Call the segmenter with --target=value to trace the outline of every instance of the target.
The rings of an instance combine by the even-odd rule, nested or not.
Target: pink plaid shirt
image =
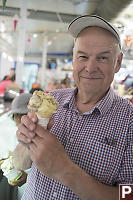
[[[60,140],[69,156],[74,163],[78,165],[87,173],[92,176],[97,180],[105,184],[112,185],[117,185],[120,183],[133,183],[133,105],[126,100],[119,97],[110,89],[106,95],[92,110],[83,114],[80,114],[75,105],[75,95],[77,91],[77,88],[73,88],[69,89],[57,90],[52,92],[55,98],[60,103],[57,113],[53,115],[55,123],[50,131]],[[70,200],[70,199],[79,200],[79,197],[68,188],[57,181],[47,177],[39,171],[33,163],[31,170],[28,176],[27,185],[26,189],[22,198],[22,200]]]

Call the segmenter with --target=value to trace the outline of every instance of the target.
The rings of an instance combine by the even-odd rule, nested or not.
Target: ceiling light
[[[8,60],[11,62],[13,62],[13,58],[10,56],[8,56]]]
[[[52,43],[52,41],[48,41],[47,45],[50,46]]]
[[[39,35],[35,33],[34,35],[33,33],[33,38],[37,38],[38,36]]]
[[[7,57],[7,55],[4,51],[2,54],[2,57],[6,59]]]

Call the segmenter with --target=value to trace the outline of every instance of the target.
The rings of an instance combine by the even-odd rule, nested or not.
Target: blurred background
[[[10,151],[13,151],[17,143],[16,136],[15,136],[17,128],[12,118],[12,100],[22,93],[32,93],[35,89],[40,88],[46,92],[48,92],[55,89],[75,86],[72,74],[72,60],[73,38],[68,34],[67,29],[69,23],[76,17],[83,14],[97,14],[114,24],[120,31],[122,43],[122,48],[124,55],[122,66],[119,72],[115,76],[112,86],[116,93],[126,98],[133,103],[133,0],[0,0],[0,125],[1,129],[0,136],[0,144],[1,148],[0,155],[0,159],[7,158]],[[18,199],[13,195],[16,195],[16,188],[10,188],[9,184],[4,180],[0,181],[0,199]],[[20,199],[24,189],[22,187],[18,189],[18,197]],[[8,191],[8,197],[3,195],[5,195],[4,190]]]
[[[127,74],[132,73],[133,41],[133,25],[132,27],[133,19],[133,0],[58,0],[4,0],[0,0],[0,80],[2,80],[5,75],[8,74],[11,67],[15,67],[16,81],[22,90],[23,88],[26,93],[32,88],[32,84],[36,82],[45,90],[47,90],[48,82],[51,79],[55,78],[59,80],[64,79],[67,75],[73,82],[72,73],[72,57],[73,39],[67,32],[68,23],[77,16],[84,14],[98,14],[116,25],[120,29],[121,34],[124,56],[123,66],[119,74],[117,74],[117,80],[123,80]],[[3,1],[6,1],[5,7],[3,9]]]

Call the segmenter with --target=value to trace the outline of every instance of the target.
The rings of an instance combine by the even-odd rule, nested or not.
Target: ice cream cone
[[[42,127],[46,129],[49,121],[49,118],[43,118],[38,115],[37,114],[38,120],[38,124],[42,126]]]

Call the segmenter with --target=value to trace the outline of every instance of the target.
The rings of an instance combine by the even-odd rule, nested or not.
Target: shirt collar
[[[75,88],[73,88],[71,94],[70,92],[64,102],[63,107],[65,108],[69,108],[73,105],[73,101],[75,101],[75,97],[78,91],[77,87]]]
[[[99,114],[104,114],[111,108],[114,98],[115,95],[112,88],[110,88],[106,94],[96,105],[92,110],[91,112],[89,111],[84,113],[86,114],[89,114],[97,110],[101,113]],[[77,93],[78,92],[78,88],[74,88],[72,91],[72,93],[69,93],[68,97],[65,100],[63,106],[65,108],[70,108],[73,103],[73,100],[75,100],[75,96]]]
[[[100,111],[101,115],[102,114],[108,113],[107,112],[111,107],[115,96],[114,92],[112,88],[110,88],[104,97],[99,101],[95,107],[96,108]]]

